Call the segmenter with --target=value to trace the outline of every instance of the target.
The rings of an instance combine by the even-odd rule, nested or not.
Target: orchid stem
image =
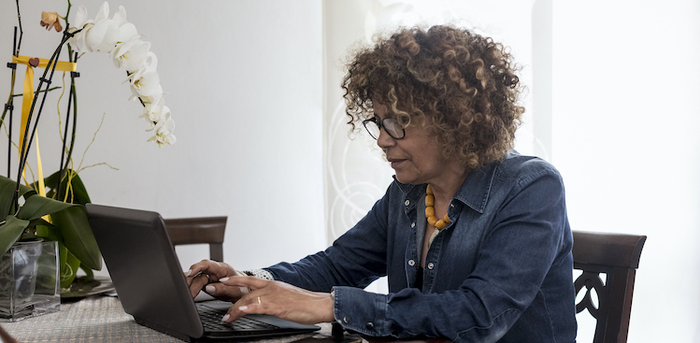
[[[22,143],[20,151],[20,161],[18,169],[18,175],[12,203],[15,205],[15,209],[19,210],[19,190],[21,182],[21,178],[29,153],[29,149],[33,141],[43,108],[48,92],[44,92],[37,112],[32,131],[29,131],[30,124],[32,120],[38,97],[34,97],[29,112],[24,135],[25,139]],[[48,89],[54,74],[58,59],[63,46],[70,37],[68,34],[64,34],[60,43],[49,60],[48,65],[51,69],[49,74],[49,68],[45,69],[37,88],[37,92],[47,83],[46,88]],[[48,73],[48,79],[46,78]]]
[[[66,113],[66,120],[63,138],[63,144],[61,153],[59,179],[56,188],[56,199],[62,199],[62,183],[64,176],[69,174],[68,165],[72,157],[76,133],[77,119],[77,94],[75,84],[76,73],[71,72],[71,84],[69,93],[68,106]],[[73,105],[73,128],[71,136],[71,142],[69,150],[67,152],[67,157],[64,164],[64,158],[66,154],[66,145],[68,137],[67,137],[71,111],[71,105]],[[75,55],[75,59],[77,59],[77,52]],[[68,191],[68,187],[66,187],[66,191]],[[71,50],[69,46],[69,52]]]
[[[16,46],[14,53],[15,56],[19,56],[19,53],[23,35],[23,32],[21,18],[19,2],[19,0],[16,0],[16,5],[18,21],[19,30],[20,32],[19,39]]]
[[[44,92],[48,92],[56,90],[62,88],[59,86],[55,86],[57,87],[50,88],[46,90],[39,90],[35,93],[39,94]],[[19,97],[23,96],[23,94],[14,94],[13,97]]]

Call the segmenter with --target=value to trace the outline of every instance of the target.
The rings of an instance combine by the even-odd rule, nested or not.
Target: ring
[[[257,298],[257,303],[259,304],[263,303],[261,302],[261,298],[259,295]]]

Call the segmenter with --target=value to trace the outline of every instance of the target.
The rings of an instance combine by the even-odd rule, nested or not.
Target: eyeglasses
[[[372,138],[377,139],[380,134],[380,130],[383,128],[388,135],[393,138],[398,140],[405,137],[405,131],[404,129],[395,118],[385,118],[380,120],[376,115],[375,117],[362,121],[363,125]]]

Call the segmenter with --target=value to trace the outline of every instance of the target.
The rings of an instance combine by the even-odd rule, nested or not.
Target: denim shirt
[[[415,287],[420,265],[420,249],[426,223],[424,212],[425,185],[408,185],[394,181],[368,214],[326,250],[293,263],[282,263],[266,268],[276,279],[313,291],[334,291],[334,318],[345,328],[368,336],[404,338],[413,337],[442,337],[457,342],[575,342],[576,327],[571,251],[573,240],[567,218],[563,182],[559,173],[552,165],[538,158],[522,156],[512,151],[502,160],[470,172],[451,202],[448,212],[450,223],[440,231],[429,248],[423,270],[422,290]],[[380,276],[388,276],[389,294],[373,294],[362,289]]]

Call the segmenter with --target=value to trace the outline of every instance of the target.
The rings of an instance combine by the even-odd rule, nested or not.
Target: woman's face
[[[402,183],[415,184],[429,183],[433,184],[441,178],[442,174],[451,169],[445,167],[446,160],[443,156],[435,140],[429,132],[429,130],[420,124],[413,123],[405,128],[405,136],[401,139],[394,139],[382,129],[377,140],[377,144],[383,151],[388,161],[395,172],[398,181]],[[374,112],[380,119],[384,119],[386,115],[386,107],[375,103],[374,108]]]

